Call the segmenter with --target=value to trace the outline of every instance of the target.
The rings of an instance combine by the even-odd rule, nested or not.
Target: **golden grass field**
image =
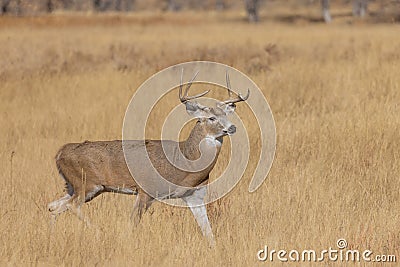
[[[42,17],[22,18],[1,17],[0,22],[0,164],[0,265],[75,266],[109,265],[128,266],[256,266],[260,265],[323,266],[346,266],[344,262],[300,263],[258,262],[256,253],[265,246],[276,249],[321,249],[336,248],[336,239],[345,238],[352,249],[370,249],[376,254],[400,255],[400,178],[400,45],[399,26],[394,24],[374,24],[340,17],[330,25],[299,20],[294,24],[268,19],[255,26],[244,22],[242,13],[201,13],[187,12],[180,14],[143,13],[127,15],[78,15],[62,14]],[[227,64],[241,70],[257,83],[269,101],[277,125],[277,149],[272,169],[264,184],[254,193],[248,193],[248,187],[257,158],[258,130],[248,121],[252,150],[251,163],[238,186],[223,199],[207,207],[217,244],[214,249],[209,248],[189,210],[155,203],[145,215],[141,224],[135,229],[130,220],[134,196],[103,194],[84,206],[83,211],[93,225],[88,227],[71,213],[63,213],[52,227],[46,205],[63,195],[64,184],[56,169],[54,155],[64,143],[88,140],[106,140],[121,139],[124,112],[135,89],[155,72],[171,65],[190,60],[211,60]],[[228,160],[224,151],[212,175],[220,173]],[[397,266],[393,264],[362,263],[349,266]],[[158,127],[156,120],[150,127],[150,134],[156,135]],[[248,108],[240,104],[238,113],[247,116]],[[176,105],[179,99],[172,97],[169,105]]]

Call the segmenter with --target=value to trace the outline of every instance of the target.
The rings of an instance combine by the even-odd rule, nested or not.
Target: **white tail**
[[[204,198],[206,194],[206,187],[197,187],[207,184],[209,179],[209,174],[216,162],[221,148],[223,136],[230,135],[236,133],[236,127],[228,120],[227,116],[235,111],[235,103],[247,100],[249,93],[245,96],[239,95],[233,99],[230,87],[229,75],[226,74],[227,87],[230,99],[216,104],[216,108],[206,107],[192,100],[204,96],[209,91],[193,96],[187,96],[190,87],[197,74],[197,72],[183,91],[182,77],[179,92],[179,99],[186,107],[186,111],[192,116],[198,119],[187,140],[182,142],[154,140],[138,141],[123,141],[119,140],[111,141],[101,141],[65,144],[58,152],[56,158],[56,163],[59,173],[66,183],[66,195],[48,205],[49,211],[55,216],[67,210],[71,210],[81,218],[80,207],[83,203],[91,200],[103,192],[111,192],[137,195],[133,215],[134,223],[138,224],[143,214],[150,206],[155,199],[144,191],[132,177],[129,171],[125,161],[123,148],[141,167],[141,172],[134,176],[141,175],[140,179],[146,179],[153,171],[154,167],[161,176],[173,184],[193,188],[187,190],[171,191],[162,184],[153,184],[157,191],[165,194],[164,197],[175,198],[182,198],[189,206],[204,235],[213,242],[213,236],[204,204]],[[216,152],[210,161],[209,165],[199,171],[191,172],[178,168],[169,161],[165,152],[178,146],[185,159],[193,162],[201,157],[201,152],[208,149]],[[149,166],[140,163],[144,161],[143,150],[138,148],[144,144],[153,166]],[[200,153],[200,142],[203,146]]]

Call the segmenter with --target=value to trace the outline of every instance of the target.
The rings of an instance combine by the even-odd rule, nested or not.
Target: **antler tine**
[[[241,101],[245,101],[249,98],[250,92],[249,87],[248,89],[247,94],[244,98],[239,92],[239,95],[238,95],[241,100]]]
[[[179,91],[179,97],[181,102],[184,103],[190,100],[201,97],[207,94],[210,90],[208,90],[202,93],[196,95],[190,96],[188,96],[188,92],[193,82],[197,76],[199,72],[199,71],[196,72],[192,78],[188,83],[186,88],[185,91],[184,95],[182,95],[183,87],[183,68],[181,74],[181,79]]]
[[[246,101],[249,97],[250,91],[248,88],[247,95],[245,96],[241,96],[243,95],[239,93],[237,98],[235,99],[231,99],[224,101],[222,101],[222,103],[227,104],[233,104],[239,102]]]
[[[188,94],[188,92],[193,82],[197,76],[199,72],[200,71],[197,71],[192,78],[188,83],[185,91],[185,96],[189,95]]]
[[[226,71],[226,80],[227,88],[230,100],[223,101],[220,103],[227,104],[233,104],[238,102],[245,101],[248,99],[250,92],[249,88],[246,96],[243,96],[240,94],[237,95],[238,97],[234,99],[232,99],[232,92],[231,88],[230,79],[228,71]]]
[[[183,69],[182,67],[180,80],[179,95],[179,99],[182,101],[180,102],[184,102],[184,98],[182,94],[183,80]]]
[[[230,99],[232,94],[231,89],[230,79],[229,76],[228,71],[226,71],[226,80],[228,92],[229,97]]]
[[[193,96],[188,97],[190,96],[188,96],[187,95],[186,100],[192,100],[203,96],[207,94],[207,92],[208,94],[210,90],[208,90],[204,92]]]

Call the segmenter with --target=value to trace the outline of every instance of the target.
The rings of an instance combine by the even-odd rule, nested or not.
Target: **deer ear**
[[[185,104],[187,113],[191,116],[198,118],[206,117],[206,115],[210,110],[208,107],[200,105],[199,103],[193,101],[187,101]]]
[[[233,103],[226,104],[223,103],[216,105],[226,113],[226,115],[230,115],[231,114],[235,111],[236,107],[237,106]]]

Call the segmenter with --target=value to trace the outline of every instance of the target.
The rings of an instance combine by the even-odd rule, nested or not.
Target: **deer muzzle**
[[[236,131],[236,127],[235,125],[231,125],[227,130],[224,130],[225,133],[229,135],[231,135],[235,133]]]

